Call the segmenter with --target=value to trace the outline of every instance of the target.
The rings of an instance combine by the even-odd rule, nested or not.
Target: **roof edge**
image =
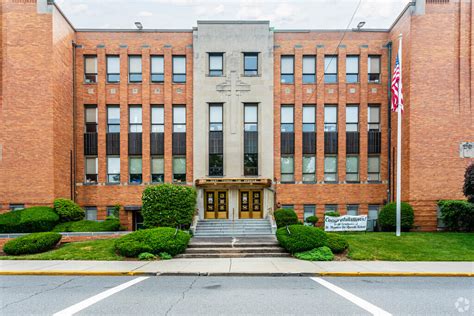
[[[76,29],[76,32],[102,32],[123,33],[191,33],[194,31],[191,29],[143,29],[142,30],[136,29],[122,29],[116,28],[118,29],[90,28],[82,28],[84,29],[78,28],[80,29]]]

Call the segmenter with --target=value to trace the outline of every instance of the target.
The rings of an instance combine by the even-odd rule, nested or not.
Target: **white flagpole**
[[[398,90],[399,91],[398,100],[397,110],[398,114],[397,137],[397,179],[396,202],[396,235],[398,238],[401,234],[401,164],[401,130],[402,122],[401,118],[402,114],[401,104],[402,94],[401,96],[402,88],[402,33],[399,36],[399,49],[398,54],[399,64],[400,78]]]

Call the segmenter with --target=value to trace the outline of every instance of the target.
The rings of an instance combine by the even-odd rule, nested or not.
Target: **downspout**
[[[392,178],[391,173],[392,175],[391,156],[391,134],[392,130],[391,125],[391,71],[392,49],[392,42],[390,41],[386,44],[388,53],[388,61],[387,65],[388,73],[387,88],[388,94],[388,101],[387,105],[388,109],[387,113],[388,121],[387,127],[388,137],[388,143],[387,145],[388,153],[387,157],[388,161],[388,179],[387,200],[389,204],[392,200]]]
[[[76,199],[76,170],[77,166],[76,157],[77,152],[76,129],[76,50],[77,44],[73,39],[72,44],[72,57],[73,89],[73,111],[72,115],[73,129],[73,155],[72,159],[73,161],[73,165],[72,172],[73,174],[71,178],[73,182],[71,188],[72,186],[72,191],[71,198],[75,203]]]

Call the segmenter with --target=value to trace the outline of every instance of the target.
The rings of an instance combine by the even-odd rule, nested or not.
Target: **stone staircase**
[[[220,237],[194,237],[183,254],[176,256],[176,258],[242,258],[275,257],[288,257],[289,255],[284,249],[280,247],[275,237],[273,236],[268,236],[264,237],[244,237],[240,238]]]
[[[216,220],[198,220],[194,233],[194,236],[199,237],[227,237],[250,236],[256,236],[273,235],[270,221],[267,219],[241,219],[233,221],[229,220],[216,219]]]

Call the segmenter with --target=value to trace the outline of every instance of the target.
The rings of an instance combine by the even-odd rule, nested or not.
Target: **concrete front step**
[[[195,248],[199,249],[200,248],[208,248],[206,249],[213,248],[264,248],[279,247],[279,245],[277,242],[273,243],[245,243],[239,244],[233,247],[232,244],[228,243],[209,243],[205,242],[207,243],[191,243],[189,244],[187,249]]]
[[[264,236],[271,236],[270,234],[266,232],[258,233],[247,233],[249,232],[242,233],[222,232],[216,232],[212,233],[195,233],[194,236],[197,237],[248,237],[255,236],[253,237]]]
[[[186,249],[185,253],[188,254],[207,254],[218,253],[222,254],[227,253],[286,253],[285,249],[278,247],[256,247],[234,248],[230,247],[226,248],[222,247],[213,247],[211,248],[190,248]]]
[[[288,257],[291,255],[287,253],[218,253],[196,254],[191,254],[185,253],[183,254],[178,255],[174,258],[251,258],[278,257]]]

